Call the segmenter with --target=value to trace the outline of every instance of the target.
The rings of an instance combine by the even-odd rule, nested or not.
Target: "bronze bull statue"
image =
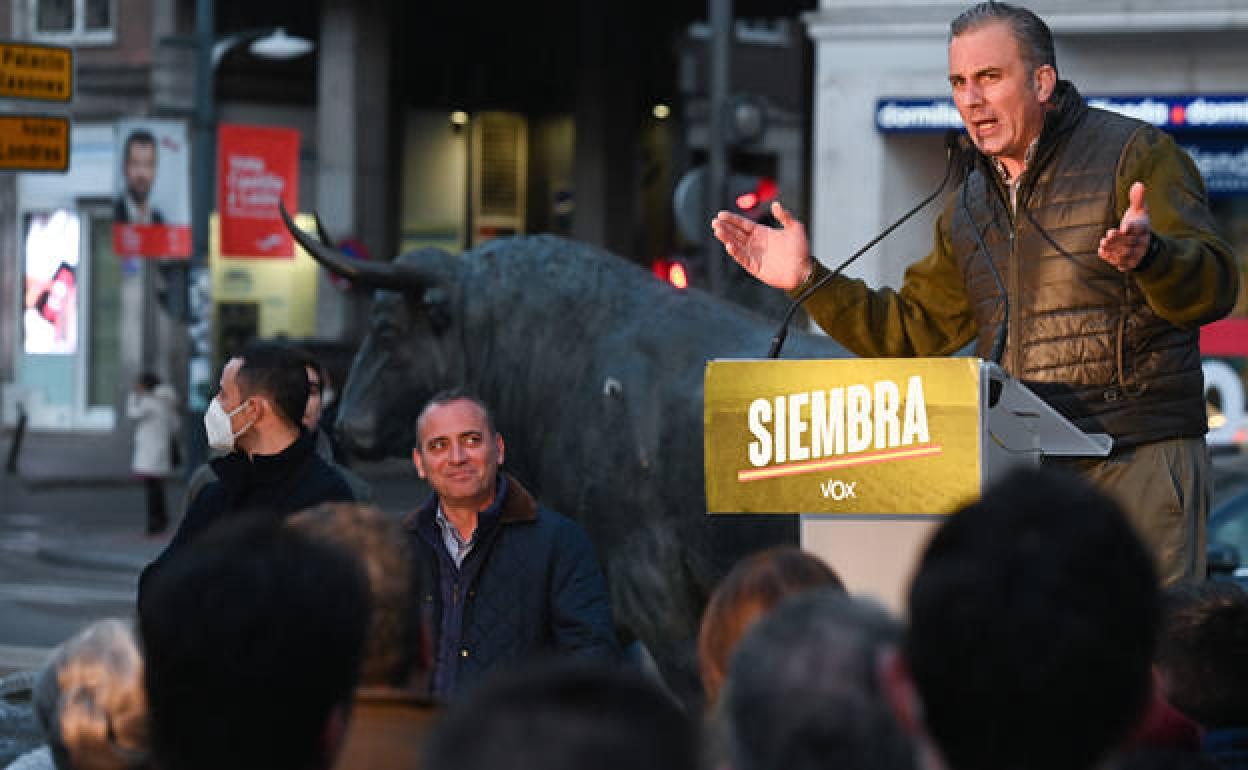
[[[692,644],[705,600],[719,578],[743,555],[772,544],[797,542],[797,521],[791,516],[707,516],[705,508],[702,398],[704,366],[712,358],[760,357],[767,349],[774,323],[699,290],[678,291],[629,261],[586,244],[551,236],[500,238],[458,256],[436,249],[419,249],[386,263],[355,260],[302,232],[287,217],[287,225],[301,245],[327,269],[375,292],[369,329],[354,359],[342,397],[337,428],[348,449],[362,456],[411,455],[416,414],[431,395],[450,386],[465,386],[491,405],[507,445],[507,468],[547,504],[581,522],[595,543],[610,584],[614,613],[623,633],[641,639],[653,653],[670,684],[684,696],[697,691]],[[826,337],[794,332],[785,349],[791,358],[845,357],[845,350]]]

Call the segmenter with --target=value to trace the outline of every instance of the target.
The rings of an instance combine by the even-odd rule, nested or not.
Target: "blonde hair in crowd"
[[[143,683],[143,666],[132,626],[121,619],[105,619],[92,624],[52,652],[34,687],[33,705],[58,770],[133,770],[148,767],[148,712]]]

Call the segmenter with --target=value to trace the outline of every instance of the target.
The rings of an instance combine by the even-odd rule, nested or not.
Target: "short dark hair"
[[[991,770],[1007,765],[1023,770],[1088,769],[1129,731],[1151,694],[1151,669],[1159,622],[1158,576],[1151,556],[1115,502],[1075,475],[1050,468],[1012,470],[977,501],[949,516],[924,550],[909,594],[910,630],[903,649],[920,696],[927,727],[954,769]]]
[[[878,653],[901,643],[902,625],[881,606],[834,589],[815,589],[787,598],[749,630],[735,650],[717,717],[721,719],[730,767],[739,770],[818,770],[826,768],[854,768],[858,770],[913,770],[916,764],[913,744],[900,727],[880,690],[876,669]]]
[[[309,396],[309,383],[303,361],[291,347],[271,342],[251,342],[236,355],[243,361],[237,375],[240,392],[245,396],[261,394],[270,398],[280,416],[292,426],[300,426]]]
[[[419,412],[414,423],[415,438],[418,448],[420,440],[420,425],[427,413],[437,407],[457,401],[467,401],[478,407],[485,416],[490,436],[497,435],[497,429],[492,412],[483,399],[465,387],[458,386],[439,391],[430,398]]]
[[[1025,61],[1032,71],[1046,64],[1057,71],[1055,49],[1051,30],[1041,18],[1029,9],[1002,2],[980,2],[959,14],[950,24],[950,40],[989,23],[1000,22],[1008,24],[1018,44]]]
[[[129,133],[124,143],[122,159],[123,165],[129,161],[131,148],[134,144],[143,144],[155,147],[157,143],[154,135],[150,130],[143,128],[138,128]]]
[[[138,381],[144,388],[151,389],[157,387],[161,382],[160,377],[151,371],[144,371],[138,376]]]
[[[494,770],[503,766],[513,770],[635,770],[688,770],[699,766],[696,731],[687,714],[653,684],[639,675],[618,669],[543,665],[503,673],[472,690],[449,708],[429,736],[421,766],[430,770]]]
[[[335,708],[350,701],[357,680],[368,619],[368,584],[359,563],[348,552],[277,525],[276,520],[251,518],[236,520],[209,531],[150,578],[139,623],[145,658],[145,686],[151,710],[152,745],[158,766],[167,770],[216,770],[227,767],[249,770],[305,770],[327,764],[322,742],[325,726]]]
[[[1157,662],[1165,675],[1168,702],[1206,728],[1241,727],[1248,723],[1248,617],[1248,592],[1230,580],[1214,580],[1200,583],[1190,582],[1177,584],[1166,589],[1162,598],[1163,620]]]

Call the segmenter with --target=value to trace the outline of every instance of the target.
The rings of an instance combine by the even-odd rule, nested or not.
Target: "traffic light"
[[[705,203],[708,174],[705,166],[699,166],[684,174],[676,185],[673,198],[675,220],[683,237],[689,241],[701,242],[710,226]],[[779,190],[775,179],[765,176],[730,172],[726,181],[725,200],[724,208],[756,221],[762,221],[769,217],[770,204],[779,198]]]
[[[683,259],[674,258],[658,258],[653,261],[651,267],[653,274],[680,290],[688,289],[690,282],[690,268]]]

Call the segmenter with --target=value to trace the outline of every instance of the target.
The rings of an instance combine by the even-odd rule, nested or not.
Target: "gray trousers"
[[[1116,451],[1106,458],[1047,458],[1044,464],[1076,470],[1118,500],[1138,533],[1154,554],[1162,584],[1167,585],[1185,578],[1205,579],[1206,531],[1213,470],[1204,437],[1163,440]]]

